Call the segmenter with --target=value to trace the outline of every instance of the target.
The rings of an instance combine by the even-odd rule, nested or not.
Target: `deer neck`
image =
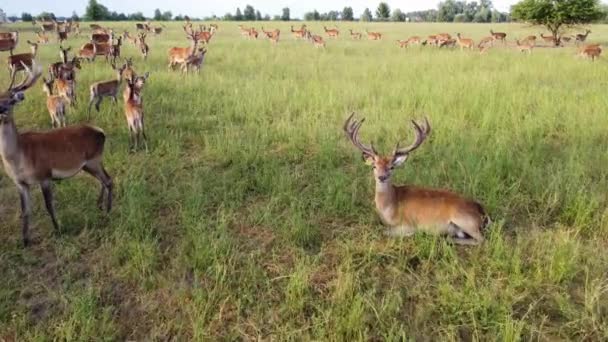
[[[12,118],[11,117],[10,122],[0,125],[0,155],[5,165],[9,164],[13,164],[17,159],[19,155],[19,134]],[[10,112],[9,115],[13,115]]]
[[[382,220],[386,224],[390,224],[394,221],[395,213],[396,205],[395,207],[396,199],[396,192],[394,187],[390,179],[384,182],[381,182],[376,179],[375,194],[375,202],[376,208]]]

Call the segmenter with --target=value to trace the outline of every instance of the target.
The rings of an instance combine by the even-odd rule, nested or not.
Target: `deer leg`
[[[385,231],[385,235],[389,236],[390,237],[408,237],[413,236],[416,230],[414,227],[408,226],[396,226],[398,227],[393,227]]]
[[[30,244],[29,233],[29,220],[31,213],[31,204],[29,190],[29,186],[25,184],[18,185],[18,190],[20,195],[20,199],[22,215],[21,214],[22,222],[22,234],[23,244],[25,248]]]
[[[141,122],[141,133],[143,140],[144,147],[146,151],[147,152],[148,152],[147,135],[146,137],[144,126],[144,122],[142,117]]]
[[[55,231],[59,233],[59,226],[56,219],[53,203],[52,185],[51,181],[46,180],[41,183],[41,188],[43,195],[46,208],[51,218]]]
[[[113,183],[111,178],[106,171],[103,166],[102,162],[97,160],[92,160],[87,162],[83,168],[83,170],[91,175],[100,181],[102,187],[100,193],[98,200],[98,206],[103,210],[103,205],[104,193],[107,192],[106,212],[109,213],[111,209],[112,205],[112,197]]]
[[[104,98],[100,96],[99,98],[98,96],[96,103],[95,102],[95,107],[98,113],[100,110],[100,105],[103,99]]]

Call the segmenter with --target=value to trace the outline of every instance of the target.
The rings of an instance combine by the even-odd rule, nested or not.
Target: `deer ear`
[[[397,167],[400,166],[408,159],[409,155],[405,154],[406,155],[402,155],[396,156],[393,158],[392,165],[393,166]]]
[[[144,79],[146,79],[147,80],[150,74],[149,72],[145,72],[144,75]]]
[[[374,164],[374,157],[368,154],[364,153],[362,154],[362,158],[365,164],[370,166]]]

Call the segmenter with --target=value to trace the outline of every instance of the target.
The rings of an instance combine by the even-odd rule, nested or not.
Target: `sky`
[[[186,14],[193,17],[202,17],[214,15],[221,16],[228,12],[234,13],[237,7],[244,8],[248,3],[260,11],[263,15],[267,13],[271,15],[280,14],[282,8],[289,7],[292,17],[302,17],[304,13],[315,9],[322,13],[331,10],[340,10],[346,6],[352,7],[357,18],[367,6],[373,11],[381,0],[347,0],[343,1],[329,0],[309,0],[305,1],[289,0],[244,0],[147,0],[143,1],[123,0],[99,0],[97,1],[115,12],[131,13],[141,11],[146,16],[151,17],[155,9],[159,8],[163,11],[171,11],[174,15],[181,14]],[[79,15],[83,15],[88,0],[1,0],[0,7],[9,15],[19,15],[23,12],[28,12],[35,15],[43,11],[52,12],[59,16],[66,16],[71,15],[72,11],[76,11]],[[399,8],[405,12],[435,8],[440,0],[408,0],[388,1],[387,1],[391,9]],[[494,6],[501,11],[508,11],[511,5],[517,2],[517,0],[493,0]]]

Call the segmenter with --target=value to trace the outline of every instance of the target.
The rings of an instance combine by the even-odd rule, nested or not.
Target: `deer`
[[[530,35],[526,37],[522,40],[522,42],[530,44],[535,45],[535,44],[537,37],[534,35]]]
[[[144,60],[146,60],[150,50],[149,47],[145,41],[146,37],[146,33],[143,33],[143,32],[139,34],[138,43],[138,47],[142,55]]]
[[[592,31],[587,29],[584,34],[576,34],[575,38],[575,42],[577,46],[579,43],[583,43],[586,41],[587,37],[591,32]]]
[[[29,66],[31,67],[37,54],[38,48],[38,44],[27,40],[27,43],[30,45],[31,51],[30,53],[15,54],[8,56],[8,65],[10,72],[11,77],[16,73],[21,70],[25,70],[23,65]]]
[[[200,75],[200,70],[205,58],[207,51],[205,48],[199,48],[197,52],[188,57],[182,64],[181,67],[182,73],[188,73],[190,67],[193,67]]]
[[[457,38],[456,40],[462,51],[464,48],[471,49],[474,47],[474,43],[472,39],[464,38],[462,38],[460,33],[457,34]]]
[[[123,33],[123,38],[130,43],[135,46],[139,45],[138,44],[138,38],[136,37],[131,36],[131,34],[127,31],[125,30]]]
[[[276,30],[272,31],[270,36],[269,37],[269,41],[270,39],[271,43],[276,44],[274,45],[278,44],[280,36],[280,30],[278,29],[274,29]]]
[[[43,90],[47,96],[47,100],[46,104],[51,118],[51,122],[52,128],[66,127],[66,103],[65,99],[61,96],[53,95],[53,87],[54,81],[52,77],[49,81],[43,77]]]
[[[240,30],[241,36],[245,38],[250,38],[250,34],[251,28],[244,28],[243,25],[238,25],[238,26]]]
[[[264,30],[263,25],[261,28],[262,33],[268,38],[270,39],[272,36],[274,31],[268,31]]]
[[[9,51],[9,55],[12,55],[14,49],[17,45],[18,43],[19,33],[16,31],[12,32],[6,32],[0,33],[0,51]]]
[[[115,62],[117,58],[120,58],[121,51],[120,48],[122,44],[122,37],[119,36],[116,40],[116,44],[112,44],[110,47],[110,50],[108,56],[113,60],[111,61]]]
[[[187,48],[174,47],[169,49],[168,53],[169,57],[169,62],[168,66],[169,70],[173,69],[175,65],[184,63],[197,49],[198,44],[199,40],[198,35],[196,31],[188,31],[184,26],[184,30],[186,33],[186,38],[191,40],[191,45]]]
[[[99,26],[101,25],[95,24],[91,24],[88,26],[92,29],[90,30],[104,30],[103,27]]]
[[[495,32],[491,29],[490,28],[491,37],[492,37],[494,41],[501,41],[504,45],[506,42],[506,38],[507,34],[503,32]]]
[[[56,33],[57,33],[57,41],[60,45],[61,44],[68,39],[68,33],[65,31],[60,30],[58,29]]]
[[[85,43],[80,49],[80,53],[85,52],[85,55],[79,55],[79,57],[85,58],[89,59],[90,53],[94,51],[96,56],[104,56],[107,63],[111,57],[112,46],[111,42],[103,43],[97,43],[92,41],[89,43]]]
[[[248,37],[250,39],[255,39],[257,40],[259,34],[257,30],[253,27],[252,26],[249,30]]]
[[[555,45],[556,43],[557,42],[558,42],[556,37],[552,35],[548,36],[546,36],[542,33],[539,33],[540,37],[547,43]]]
[[[0,94],[0,154],[6,174],[14,183],[19,193],[22,215],[22,240],[24,248],[31,244],[29,233],[29,224],[32,212],[30,192],[31,187],[37,185],[41,188],[46,208],[56,232],[59,232],[59,225],[56,218],[53,202],[53,180],[68,179],[83,170],[97,179],[101,184],[101,192],[98,198],[98,208],[103,209],[105,199],[106,213],[110,212],[112,205],[112,196],[113,186],[112,179],[105,169],[103,163],[103,155],[106,136],[102,130],[96,127],[85,125],[79,125],[55,129],[47,132],[31,132],[19,133],[14,120],[13,111],[14,106],[25,100],[24,92],[32,86],[40,76],[42,69],[35,65],[31,68],[24,66],[28,75],[20,85],[14,85],[14,77],[7,91]]]
[[[200,30],[197,34],[199,41],[204,43],[208,45],[215,32],[214,28],[210,26],[210,28],[208,31],[203,25],[199,25]]]
[[[148,151],[147,139],[144,128],[144,115],[142,102],[135,97],[135,83],[128,79],[127,84],[128,97],[125,103],[125,114],[127,121],[129,132],[129,150],[135,152],[137,151],[142,143],[146,151]]]
[[[481,49],[486,45],[488,44],[493,45],[493,43],[495,40],[496,39],[492,36],[488,36],[490,37],[485,37],[480,40],[477,46],[480,50]]]
[[[76,99],[75,84],[75,79],[54,78],[54,84],[56,89],[59,96],[63,97],[70,106],[70,107],[74,107],[77,103]]]
[[[326,47],[324,39],[320,36],[311,34],[310,32],[307,33],[308,37],[308,38],[313,44],[316,48],[324,48]]]
[[[531,54],[534,47],[534,44],[532,44],[526,41],[527,42],[521,43],[517,38],[516,41],[516,46],[519,51],[523,53],[524,52],[528,52],[526,53]]]
[[[361,40],[362,36],[362,33],[358,32],[353,32],[353,30],[351,29],[349,29],[350,35],[353,40]]]
[[[452,39],[452,36],[450,34],[446,33],[440,33],[434,36],[437,38],[435,39],[440,40],[447,40]]]
[[[382,38],[382,34],[377,32],[370,32],[366,29],[365,31],[367,35],[369,41],[370,40],[381,40]]]
[[[599,58],[602,52],[602,47],[598,44],[590,44],[592,45],[587,45],[580,48],[579,51],[578,55],[582,57],[589,58],[593,61],[597,58]]]
[[[339,36],[339,31],[337,28],[331,29],[327,29],[325,26],[323,27],[325,32],[329,38],[338,38]]]
[[[306,25],[302,25],[300,29],[301,30],[294,30],[293,25],[291,27],[291,32],[295,38],[296,39],[303,39],[307,37],[307,34]]]
[[[481,204],[476,201],[469,199],[448,190],[436,189],[407,185],[398,186],[392,185],[390,178],[393,170],[404,164],[409,157],[426,139],[430,133],[430,125],[425,118],[423,125],[411,120],[416,136],[414,142],[406,148],[400,148],[398,143],[391,155],[379,155],[373,145],[366,145],[361,142],[358,135],[364,120],[358,121],[353,119],[354,113],[348,117],[343,126],[343,130],[346,136],[355,147],[361,151],[366,164],[372,166],[375,183],[375,206],[382,222],[391,228],[385,234],[395,237],[412,236],[417,230],[437,235],[447,235],[452,242],[463,245],[477,245],[485,241],[481,231],[490,223],[490,219]]]
[[[112,37],[110,34],[104,33],[95,33],[91,35],[91,41],[98,44],[102,44],[106,43],[107,44],[111,43],[112,39]]]
[[[422,42],[422,45],[438,45],[438,40],[436,35],[429,35],[426,40]]]
[[[108,97],[112,98],[113,102],[116,103],[117,101],[116,97],[122,80],[122,73],[126,67],[126,64],[119,68],[116,67],[114,63],[112,63],[112,68],[116,73],[116,77],[114,80],[95,82],[90,87],[90,99],[88,107],[88,117],[90,121],[90,114],[93,103],[95,103],[95,107],[98,113],[100,110],[100,103],[102,102],[103,98]]]
[[[37,43],[40,44],[48,44],[49,42],[49,37],[40,31],[38,31],[36,32],[37,38]]]
[[[126,103],[132,95],[133,99],[139,102],[142,102],[141,91],[147,80],[149,76],[149,72],[146,72],[142,75],[138,75],[134,74],[129,78],[125,78],[125,82],[134,84],[133,90],[131,93],[129,87],[125,87],[123,91],[123,99],[125,103]]]
[[[443,40],[442,40],[437,43],[439,48],[448,47],[454,48],[457,42],[456,39],[450,38],[451,39]]]
[[[397,41],[400,46],[400,48],[406,48],[410,46],[411,45],[420,45],[421,43],[421,38],[418,36],[414,36],[410,37],[406,40],[397,40]]]
[[[133,63],[132,58],[125,58],[125,67],[122,73],[123,80],[127,80],[131,79],[132,81],[136,75],[136,73],[133,67]]]
[[[97,44],[96,44],[92,42],[87,44],[86,44],[81,47],[77,55],[80,59],[83,59],[88,61],[89,62],[94,62],[97,55]]]

